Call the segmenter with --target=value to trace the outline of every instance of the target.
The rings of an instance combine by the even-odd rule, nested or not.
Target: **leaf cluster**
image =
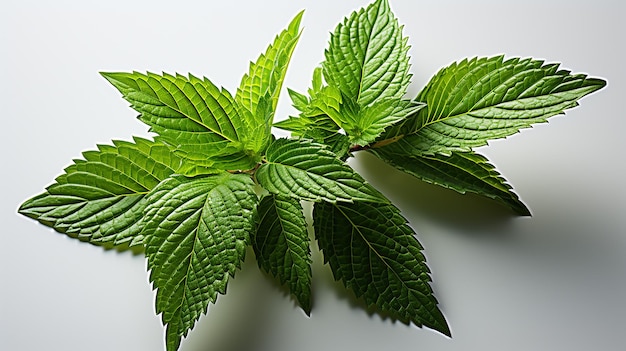
[[[411,79],[408,40],[386,0],[378,0],[346,17],[331,34],[324,61],[314,70],[311,88],[305,93],[287,90],[298,115],[275,122],[276,107],[290,60],[300,37],[301,11],[248,69],[234,95],[205,78],[190,75],[123,72],[101,73],[122,95],[155,135],[153,139],[135,138],[131,141],[117,141],[83,153],[41,194],[26,201],[18,211],[78,240],[109,247],[142,247],[147,258],[151,281],[156,291],[156,310],[166,327],[167,350],[177,350],[182,339],[219,294],[225,294],[228,281],[240,267],[248,247],[252,247],[260,268],[284,283],[307,315],[311,310],[311,262],[310,241],[302,201],[313,202],[313,234],[334,276],[368,305],[400,321],[428,327],[450,336],[450,330],[430,286],[431,279],[421,245],[400,210],[352,169],[345,161],[359,151],[369,152],[393,166],[424,181],[465,193],[471,192],[495,199],[521,216],[531,213],[486,158],[472,150],[494,139],[506,137],[576,106],[581,98],[605,86],[605,81],[560,69],[558,65],[527,58],[484,57],[461,60],[441,69],[414,99],[406,96]],[[272,126],[292,132],[290,138],[276,139],[271,132]]]

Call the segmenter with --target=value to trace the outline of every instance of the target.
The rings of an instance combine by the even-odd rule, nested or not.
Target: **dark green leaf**
[[[417,240],[413,231],[407,224],[397,208],[388,203],[332,203],[323,202],[315,204],[313,216],[316,236],[326,262],[330,264],[335,279],[340,280],[359,297],[362,297],[368,306],[375,306],[382,312],[387,313],[405,323],[413,323],[418,326],[426,326],[449,336],[450,331],[431,289],[429,271],[422,253],[422,247]]]
[[[400,149],[401,145],[392,144],[387,147],[369,150],[395,167],[424,181],[442,186],[456,191],[463,194],[469,192],[489,197],[501,202],[520,215],[530,215],[528,208],[524,205],[506,182],[484,156],[471,152],[453,152],[450,156],[437,154],[433,155],[409,156]]]
[[[309,315],[311,310],[311,261],[307,228],[301,205],[298,200],[278,195],[268,195],[261,200],[258,210],[260,218],[256,233],[251,240],[259,265],[262,269],[278,278],[282,285],[286,283],[290,291],[294,295],[302,309]]]
[[[182,336],[186,336],[202,313],[206,313],[209,302],[216,302],[218,293],[224,294],[229,277],[234,275],[244,258],[250,235],[254,229],[258,199],[254,191],[254,184],[249,176],[223,173],[199,178],[171,177],[160,184],[149,194],[144,231],[146,255],[150,272],[150,279],[157,290],[156,311],[162,314],[162,321],[167,326],[166,339],[168,351],[177,350]]]

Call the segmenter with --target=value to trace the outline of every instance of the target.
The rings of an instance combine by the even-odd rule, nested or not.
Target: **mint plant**
[[[606,86],[603,80],[573,73],[539,60],[499,57],[463,59],[440,70],[415,98],[406,97],[411,78],[407,39],[386,0],[378,0],[349,16],[332,32],[324,62],[313,71],[312,85],[306,93],[287,90],[298,114],[274,123],[277,104],[292,54],[300,37],[301,11],[249,68],[234,95],[205,78],[190,75],[142,73],[101,73],[139,113],[139,119],[150,127],[153,137],[114,142],[83,153],[44,192],[22,203],[19,212],[73,238],[106,247],[143,249],[156,293],[156,310],[166,327],[166,350],[175,351],[199,318],[226,288],[229,278],[236,273],[251,245],[260,268],[286,286],[305,313],[311,312],[311,264],[310,241],[302,201],[313,202],[312,220],[315,239],[335,277],[369,306],[404,323],[425,326],[449,336],[451,332],[430,286],[431,276],[415,233],[397,208],[345,162],[357,152],[368,152],[416,178],[464,193],[471,192],[494,199],[521,216],[531,213],[487,159],[473,150],[493,139],[504,138],[575,106],[581,98]],[[291,132],[291,138],[274,138],[272,126]]]

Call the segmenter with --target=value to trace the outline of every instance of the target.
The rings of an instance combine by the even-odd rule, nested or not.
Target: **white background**
[[[422,183],[361,155],[351,164],[398,205],[418,233],[433,272],[435,292],[452,330],[453,338],[381,319],[364,311],[331,277],[329,269],[315,253],[313,314],[308,319],[274,283],[259,273],[252,254],[230,285],[226,296],[220,297],[182,344],[182,351],[305,350],[617,350],[623,346],[626,323],[626,234],[624,173],[624,100],[626,96],[624,6],[618,1],[437,1],[391,0],[391,4],[410,38],[414,95],[440,67],[469,56],[529,56],[562,63],[564,68],[608,79],[609,87],[582,100],[581,106],[542,125],[478,150],[489,157],[533,212],[533,218],[518,218],[496,203],[476,196],[464,196]],[[0,7],[0,76],[2,175],[0,262],[0,350],[163,350],[163,328],[153,309],[154,294],[149,285],[143,257],[103,249],[68,238],[15,213],[20,203],[43,190],[80,152],[114,139],[129,140],[132,135],[149,135],[117,91],[98,75],[98,71],[164,71],[204,75],[233,92],[247,67],[300,9],[307,9],[303,20],[304,30],[285,84],[302,92],[308,87],[312,70],[322,60],[329,33],[341,19],[367,1],[215,1],[121,1],[34,1],[4,2]],[[294,113],[285,95],[279,106],[279,119]]]

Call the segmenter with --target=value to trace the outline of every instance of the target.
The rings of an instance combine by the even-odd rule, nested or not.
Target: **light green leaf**
[[[290,117],[286,120],[275,123],[274,126],[291,132],[292,137],[312,140],[318,143],[328,146],[331,151],[336,154],[338,158],[342,159],[346,158],[350,147],[350,141],[347,135],[340,132],[340,126],[334,121],[342,118],[339,111],[341,107],[341,93],[338,89],[323,85],[321,66],[314,70],[312,87],[309,90],[310,99],[304,95],[291,90],[289,91],[294,107],[298,109],[301,113],[298,117]],[[334,118],[329,117],[330,114]]]
[[[218,293],[224,294],[229,277],[234,275],[244,259],[249,237],[254,229],[258,199],[254,191],[254,184],[248,175],[223,173],[218,175],[196,178],[188,178],[181,176],[170,177],[155,188],[147,198],[149,204],[145,212],[146,218],[144,230],[146,255],[150,272],[150,279],[157,290],[156,311],[162,314],[162,321],[167,326],[166,337],[167,351],[178,350],[181,337],[186,335],[201,315],[207,311],[208,304],[216,301]]]
[[[361,106],[367,106],[382,98],[395,98],[399,99],[403,97],[410,82],[408,50],[407,40],[402,34],[402,29],[390,8],[387,0],[377,0],[366,8],[354,13],[336,28],[331,36],[330,45],[325,54],[326,60],[323,64],[325,78],[329,85],[339,88],[344,95]]]
[[[299,200],[279,195],[270,195],[263,198],[260,203],[258,209],[260,221],[255,234],[252,238],[252,243],[259,266],[265,271],[277,277],[282,284],[286,283],[290,291],[295,297],[301,307],[309,315],[311,311],[311,259],[307,226]]]
[[[429,284],[431,280],[421,246],[414,233],[396,207],[388,203],[329,203],[323,202],[315,204],[313,215],[315,232],[320,248],[323,252],[325,262],[329,263],[335,279],[340,280],[359,297],[362,297],[369,307],[373,306],[405,323],[413,323],[418,326],[426,326],[449,336],[450,331],[443,315],[438,308],[436,299]]]
[[[308,97],[291,89],[288,88],[288,93],[292,101],[292,103],[295,108],[301,112],[303,112],[307,109],[309,102],[309,101]]]
[[[502,56],[490,58],[476,58],[455,63],[439,71],[418,96],[417,100],[426,103],[427,107],[421,110],[404,126],[405,142],[413,146],[419,154],[448,153],[452,151],[468,151],[473,147],[485,145],[488,140],[509,136],[536,123],[544,122],[550,117],[562,113],[567,109],[577,106],[579,99],[605,86],[605,81],[559,69],[559,64],[546,64],[539,60],[514,58],[505,61]]]
[[[384,197],[334,154],[322,145],[305,140],[278,139],[268,147],[265,161],[256,172],[256,178],[261,185],[271,193],[293,197],[301,200],[318,201],[322,200],[331,202],[340,201],[387,201]]]
[[[530,212],[506,182],[484,156],[471,152],[453,152],[450,156],[440,154],[428,155],[411,155],[402,150],[400,142],[378,149],[369,150],[395,167],[424,181],[442,186],[456,191],[463,194],[467,192],[471,192],[494,199],[504,204],[520,215],[529,216]]]
[[[289,117],[288,119],[274,123],[275,127],[293,132],[291,136],[311,139],[324,144],[324,140],[339,132],[340,128],[338,123],[341,123],[341,115],[339,111],[341,107],[342,98],[341,93],[338,89],[323,85],[321,66],[314,70],[312,87],[308,91],[310,98],[304,95],[291,90],[289,92],[294,107],[302,113],[297,117]]]
[[[336,88],[329,86],[324,86],[311,97],[310,107],[308,111],[303,114],[306,117],[312,117],[323,116],[335,122],[331,124],[328,124],[336,130],[346,123],[346,116],[343,115],[350,111],[343,112],[347,109],[343,107],[343,100],[341,92]]]
[[[360,108],[356,114],[347,114],[354,116],[353,120],[346,123],[346,132],[350,137],[352,144],[363,146],[367,145],[373,142],[390,126],[398,123],[415,113],[426,105],[415,101],[383,98],[370,106],[364,108]]]
[[[260,150],[248,150],[248,144],[254,144],[249,140],[256,136],[250,133],[239,114],[233,98],[228,91],[218,88],[206,78],[200,79],[190,74],[188,78],[180,75],[173,76],[168,74],[159,75],[152,73],[134,73],[101,73],[105,78],[114,85],[140,114],[139,118],[151,127],[150,130],[160,135],[158,139],[170,145],[178,155],[203,168],[215,167],[228,170],[251,169],[258,159],[254,154]]]
[[[407,39],[402,36],[402,29],[390,8],[387,0],[379,0],[353,14],[337,27],[331,38],[330,45],[325,54],[326,60],[323,64],[324,76],[330,87],[338,90],[340,106],[329,109],[320,108],[342,128],[349,137],[350,143],[354,145],[365,146],[373,142],[389,127],[401,121],[418,110],[422,105],[402,100],[410,81]]]
[[[287,69],[289,63],[294,50],[300,36],[300,25],[303,13],[303,10],[292,20],[287,29],[281,32],[263,54],[262,53],[255,63],[250,63],[249,72],[243,77],[239,88],[237,91],[236,98],[237,103],[242,106],[249,112],[253,119],[252,125],[271,125],[278,100]],[[259,102],[265,95],[269,95],[269,104],[271,113],[267,115],[257,113]]]
[[[112,145],[98,145],[98,151],[88,151],[83,153],[84,159],[75,160],[56,181],[41,194],[28,200],[20,207],[19,212],[72,237],[95,244],[107,246],[126,244],[133,246],[142,243],[143,237],[141,233],[143,211],[146,205],[144,196],[160,182],[175,172],[181,165],[181,160],[170,152],[169,148],[162,144],[135,137],[134,142],[114,141]]]

